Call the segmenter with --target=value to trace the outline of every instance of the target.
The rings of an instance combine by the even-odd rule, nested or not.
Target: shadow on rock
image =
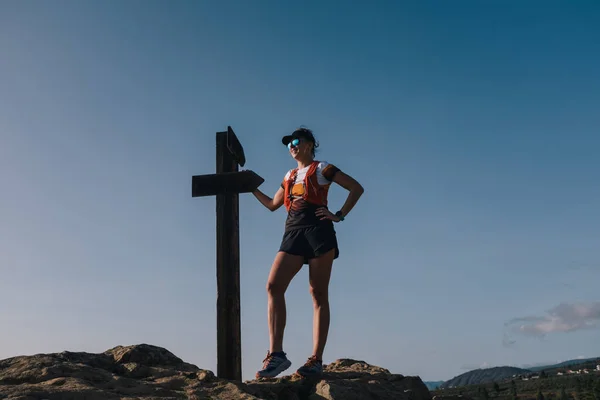
[[[298,400],[339,399],[370,399],[431,400],[431,394],[420,378],[393,374],[383,368],[371,365],[363,361],[347,359],[341,359],[325,366],[323,375],[317,378],[303,378],[293,375],[271,380],[256,380],[247,382],[248,386],[257,398],[272,399]]]

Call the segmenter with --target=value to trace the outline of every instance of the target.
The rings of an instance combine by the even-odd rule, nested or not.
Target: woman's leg
[[[256,378],[261,378],[274,377],[288,368],[291,364],[283,350],[283,337],[286,321],[285,291],[293,278],[302,267],[304,260],[303,256],[292,255],[279,250],[271,268],[267,284],[268,304],[268,318],[270,342],[270,347],[267,356],[263,361],[263,368],[256,373]]]
[[[304,377],[317,376],[321,374],[323,369],[323,365],[322,361],[325,344],[327,339],[330,321],[330,313],[328,291],[332,265],[338,249],[334,248],[322,255],[312,259],[309,262],[309,275],[310,291],[312,296],[314,309],[313,314],[313,352],[305,364],[298,369],[297,373]]]
[[[268,307],[268,318],[270,341],[270,353],[283,351],[283,338],[286,322],[286,314],[285,293],[292,279],[302,267],[304,260],[302,256],[292,255],[280,251],[277,254],[271,268],[267,283]]]
[[[335,248],[326,253],[309,261],[309,277],[310,291],[313,301],[313,354],[318,360],[322,360],[324,350],[328,334],[330,322],[330,312],[328,292],[330,279],[335,253]]]

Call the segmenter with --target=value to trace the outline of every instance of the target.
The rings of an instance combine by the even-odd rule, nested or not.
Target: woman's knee
[[[269,296],[280,296],[284,294],[290,282],[301,268],[303,259],[302,257],[279,252],[276,257],[272,266],[271,271],[267,280],[266,289]]]
[[[312,286],[310,286],[309,290],[313,300],[314,306],[319,307],[328,303],[328,291],[327,289],[319,288]]]
[[[275,282],[271,281],[268,281],[266,287],[267,294],[270,296],[280,296],[285,294],[286,289],[285,285],[279,284]]]

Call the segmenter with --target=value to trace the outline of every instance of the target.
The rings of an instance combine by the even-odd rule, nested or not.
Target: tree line
[[[431,391],[432,395],[462,395],[473,399],[482,400],[496,399],[501,400],[600,400],[600,373],[593,373],[582,375],[549,376],[542,372],[539,379],[519,380],[513,380],[452,388]]]

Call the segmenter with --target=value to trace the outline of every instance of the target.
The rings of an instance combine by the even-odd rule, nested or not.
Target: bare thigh
[[[309,281],[311,293],[316,297],[320,297],[327,296],[335,253],[335,249],[333,249],[323,255],[309,260]]]
[[[269,274],[267,285],[267,291],[270,293],[276,293],[280,294],[285,292],[291,281],[298,272],[302,268],[304,260],[302,256],[293,255],[283,252],[278,252],[276,255]]]

